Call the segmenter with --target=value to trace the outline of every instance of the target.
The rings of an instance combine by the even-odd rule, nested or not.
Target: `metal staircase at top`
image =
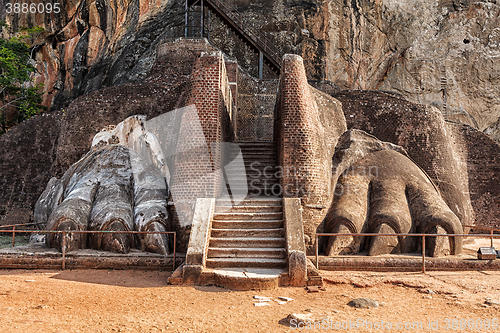
[[[266,61],[276,72],[280,73],[282,56],[278,48],[260,31],[252,26],[251,22],[245,18],[242,14],[238,12],[234,6],[223,0],[186,0],[185,7],[186,11],[185,18],[185,37],[188,37],[188,27],[194,27],[189,25],[190,19],[189,14],[195,6],[201,7],[201,14],[199,20],[196,22],[200,24],[200,36],[204,38],[205,20],[205,7],[215,14],[247,44],[259,53],[259,77],[262,78],[262,72],[263,62]]]

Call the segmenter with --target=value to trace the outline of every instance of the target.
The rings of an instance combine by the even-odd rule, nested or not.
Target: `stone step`
[[[273,289],[287,285],[288,277],[287,270],[284,268],[273,268],[271,269],[246,267],[244,268],[228,268],[214,269],[206,268],[202,273],[199,278],[200,285],[215,285],[234,290],[258,290]]]
[[[269,177],[275,177],[277,173],[282,174],[281,170],[277,168],[274,164],[253,164],[246,164],[243,166],[237,165],[233,165],[223,168],[227,175],[255,175],[254,179],[255,178],[265,178],[266,174]]]
[[[276,147],[267,145],[255,146],[244,145],[240,145],[238,146],[234,146],[230,148],[230,151],[242,151],[243,153],[247,152],[266,151],[275,151],[277,150]]]
[[[212,223],[212,228],[219,229],[268,229],[283,228],[283,220],[241,220],[221,221],[213,220]]]
[[[275,157],[276,155],[276,149],[265,148],[261,147],[257,147],[253,148],[241,148],[238,150],[237,148],[229,152],[232,154],[238,153],[238,151],[242,153],[244,157],[249,155],[252,156],[254,155],[256,156],[263,155],[269,155],[274,154]],[[235,156],[237,155],[232,155]]]
[[[271,228],[261,229],[252,229],[248,228],[242,229],[229,228],[227,229],[211,229],[211,237],[218,238],[233,238],[242,237],[246,238],[251,237],[257,237],[262,238],[260,237],[280,238],[285,236],[285,229],[283,228],[269,229]]]
[[[243,213],[236,213],[230,212],[232,213],[215,213],[212,220],[219,220],[217,221],[224,220],[280,220],[283,216],[283,212],[271,212],[267,213],[265,212]]]
[[[285,259],[286,257],[286,250],[283,248],[209,248],[208,253],[208,258],[262,258]]]
[[[261,146],[276,147],[276,143],[273,141],[239,141],[234,143],[238,145],[241,147],[252,147]]]
[[[278,182],[271,182],[267,181],[265,182],[261,182],[257,180],[254,180],[245,184],[245,182],[241,183],[233,182],[232,180],[228,180],[229,184],[231,184],[231,188],[233,191],[238,190],[238,191],[245,190],[249,190],[255,188],[264,188],[273,189],[273,186],[276,192],[280,187],[280,183]]]
[[[280,198],[254,198],[250,199],[246,199],[242,201],[238,202],[237,206],[282,206],[282,199]],[[219,206],[233,206],[233,203],[230,198],[226,197],[221,197],[216,200],[216,207]]]
[[[234,187],[231,188],[231,192],[233,195],[249,193],[256,193],[260,192],[263,196],[268,196],[272,195],[273,196],[281,194],[281,186],[278,185],[280,184],[273,184],[275,185],[269,184],[265,185],[265,184],[254,183],[250,185],[247,185],[247,187],[240,186]]]
[[[242,194],[246,194],[247,197],[257,198],[260,197],[273,197],[278,198],[282,196],[282,192],[280,188],[276,186],[274,189],[272,187],[268,186],[267,187],[261,186],[254,186],[251,188],[246,189],[248,190],[242,189],[234,189],[233,188],[232,193],[236,195]]]
[[[262,173],[260,178],[258,173],[250,174],[242,174],[244,173],[236,174],[231,174],[227,173],[226,175],[227,179],[233,182],[234,183],[240,182],[245,183],[250,183],[253,181],[257,182],[257,181],[262,183],[271,182],[269,183],[279,182],[279,178],[274,177],[265,177]],[[271,175],[273,174],[268,172],[266,175]]]
[[[256,169],[266,167],[266,166],[271,167],[276,167],[277,163],[277,159],[276,158],[264,157],[260,159],[258,158],[252,158],[252,159],[244,157],[244,162],[245,166],[253,167]]]
[[[254,151],[242,151],[242,155],[244,160],[254,160],[252,159],[258,160],[262,160],[263,158],[267,158],[271,160],[277,160],[277,153],[274,151],[270,151],[256,150]]]
[[[232,206],[218,206],[216,205],[215,209],[215,213],[223,212],[224,213],[231,212],[239,213],[266,212],[282,212],[282,206],[268,206],[260,205],[252,206],[248,205],[236,206],[230,207]]]
[[[253,248],[257,247],[264,248],[285,248],[285,238],[271,237],[250,237],[246,238],[232,237],[222,237],[220,238],[212,237],[209,243],[209,247],[226,248]]]
[[[263,155],[269,155],[274,154],[275,157],[276,155],[276,149],[272,148],[254,147],[256,148],[239,148],[239,151],[241,151],[245,157],[247,155],[253,156],[252,155],[258,156]],[[231,151],[234,152],[238,151],[238,148],[235,149]]]
[[[235,267],[274,268],[278,268],[285,267],[287,263],[286,259],[274,259],[238,258],[208,258],[205,265],[209,268],[220,268]]]
[[[278,181],[281,179],[277,177],[276,178],[277,173],[276,171],[269,169],[255,170],[250,170],[246,169],[244,174],[243,172],[235,173],[226,173],[226,174],[229,179],[240,178],[238,179],[245,178],[247,179],[247,181],[257,180],[263,182],[267,180],[272,181]]]

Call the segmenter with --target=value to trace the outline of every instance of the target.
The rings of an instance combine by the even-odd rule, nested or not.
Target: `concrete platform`
[[[151,270],[166,270],[171,271],[173,268],[173,255],[164,256],[159,254],[142,252],[136,249],[132,249],[128,254],[123,254],[87,249],[83,249],[66,253],[64,260],[64,267],[70,269],[128,269]],[[22,246],[0,249],[0,268],[21,269],[61,269],[63,265],[63,258],[62,253],[54,249],[47,248],[41,243]],[[185,260],[185,254],[176,254],[176,268]]]
[[[422,257],[421,253],[417,253],[401,255],[367,256],[365,252],[356,255],[332,256],[334,257],[320,256],[318,261],[320,270],[349,270],[372,271],[422,271]],[[437,258],[429,257],[425,257],[425,269],[437,271],[440,270],[458,271],[477,270],[500,270],[500,259],[492,260],[481,260],[477,259],[477,250],[481,247],[491,247],[491,239],[481,238],[474,239],[470,238],[464,241],[462,254]],[[494,240],[493,244],[495,248],[500,250],[500,240]],[[316,263],[316,256],[307,256],[314,263]]]

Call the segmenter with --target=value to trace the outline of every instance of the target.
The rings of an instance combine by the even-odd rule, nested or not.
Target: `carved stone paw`
[[[127,253],[133,246],[145,251],[167,254],[169,250],[167,234],[95,233],[76,233],[72,231],[169,231],[167,205],[168,191],[164,173],[160,170],[163,163],[160,149],[150,133],[145,132],[141,117],[130,117],[110,132],[100,132],[94,139],[92,150],[68,169],[61,179],[52,179],[37,203],[35,210],[35,220],[46,224],[46,230],[68,231],[65,241],[66,251],[87,248]],[[49,233],[46,240],[47,245],[61,250],[63,246],[62,233]]]
[[[408,157],[393,147],[376,147],[372,146],[360,154],[358,149],[350,148],[341,152],[344,166],[339,175],[331,207],[325,219],[325,232],[340,233],[367,233],[384,234],[434,233],[463,234],[461,222],[445,203],[438,189],[427,175]],[[366,250],[370,256],[393,253],[409,253],[417,251],[422,237],[406,236],[379,236],[367,237],[355,236],[337,236],[329,237],[325,250],[327,255],[354,254]],[[459,237],[441,237],[427,237],[426,249],[429,256],[436,256],[460,253],[463,240]],[[357,158],[352,157],[357,154]]]

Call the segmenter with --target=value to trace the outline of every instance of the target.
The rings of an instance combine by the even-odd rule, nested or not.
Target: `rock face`
[[[346,2],[338,0],[322,4],[324,9],[315,14],[305,14],[304,27],[310,31],[310,52],[316,55],[320,52],[322,41],[326,50],[317,59],[323,61],[323,66],[313,61],[323,72],[308,71],[311,77],[326,78],[344,89],[373,89],[397,92],[411,101],[436,106],[447,119],[470,125],[482,131],[496,123],[500,116],[499,81],[500,62],[499,23],[500,4],[496,1],[479,2],[446,0],[438,1],[377,1],[359,0]],[[309,61],[313,60],[312,56],[301,54]],[[327,22],[326,26],[322,27],[321,22]],[[305,38],[302,44],[307,43]]]
[[[55,112],[30,119],[20,124],[0,137],[0,220],[2,224],[11,224],[32,222],[33,208],[45,185],[40,188],[40,184],[46,184],[54,174],[54,165],[61,124],[63,119],[62,114]]]
[[[500,113],[500,5],[497,0],[478,2],[467,0],[426,0],[417,2],[384,0],[324,1],[273,0],[267,1],[227,0],[233,5],[259,29],[284,53],[294,53],[302,56],[309,80],[330,80],[342,89],[359,89],[393,91],[414,102],[436,106],[447,119],[460,122],[489,133],[497,133]],[[14,27],[40,25],[48,32],[35,42],[38,46],[36,56],[40,74],[36,81],[45,83],[45,104],[57,109],[65,107],[76,97],[103,87],[142,81],[153,65],[156,45],[166,38],[183,36],[183,0],[133,1],[117,2],[113,0],[79,1],[64,2],[61,14],[7,15],[7,21]],[[257,75],[257,56],[212,14],[209,31],[211,43],[229,56],[237,58],[240,65],[253,75]],[[265,78],[276,78],[276,74],[267,68],[264,73]]]

